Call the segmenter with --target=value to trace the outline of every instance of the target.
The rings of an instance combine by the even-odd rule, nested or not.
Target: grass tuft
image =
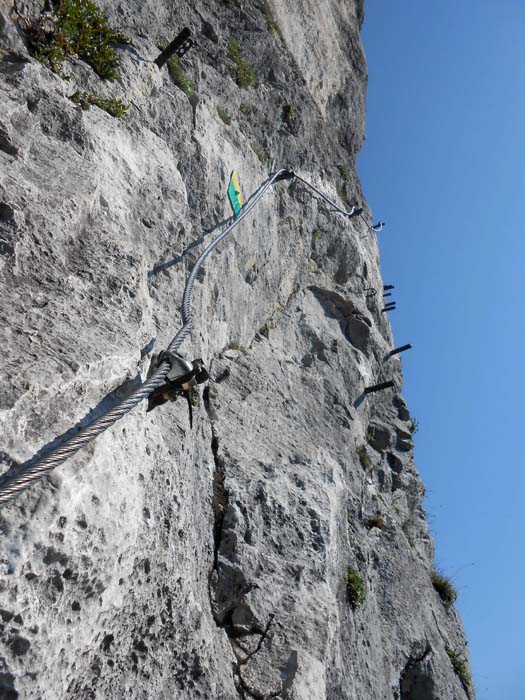
[[[248,351],[246,347],[242,345],[241,345],[236,341],[232,341],[227,345],[228,349],[239,351],[245,355],[247,355]]]
[[[470,691],[472,684],[472,680],[468,668],[466,660],[457,652],[449,647],[445,647],[454,671],[459,678],[463,686],[467,693]]]
[[[90,107],[94,105],[105,111],[112,116],[117,118],[121,118],[127,114],[129,109],[129,105],[125,105],[121,100],[110,98],[104,98],[90,93],[77,91],[70,98],[74,103],[82,107],[83,110],[89,110]]]
[[[451,581],[435,569],[434,569],[431,574],[432,585],[438,593],[446,609],[451,607],[455,602],[457,598],[457,593]]]
[[[175,85],[185,93],[190,98],[195,92],[195,86],[192,80],[187,77],[177,56],[173,56],[168,60],[167,65],[168,71],[171,78]]]
[[[245,89],[256,84],[255,72],[252,66],[241,58],[239,51],[239,41],[233,38],[229,41],[229,55],[235,64],[237,70],[236,75],[236,81],[241,89]]]
[[[279,27],[277,23],[273,17],[268,7],[266,7],[264,13],[267,25],[268,31],[275,36],[280,36],[280,31]]]
[[[359,606],[363,604],[366,598],[366,591],[364,581],[356,569],[355,570],[350,564],[347,568],[347,574],[346,585],[347,593],[350,604],[354,610]]]

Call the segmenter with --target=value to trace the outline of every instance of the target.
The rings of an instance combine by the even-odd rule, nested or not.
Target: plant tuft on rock
[[[412,518],[409,518],[403,522],[402,526],[402,530],[411,548],[413,548],[415,544],[414,539],[412,535],[412,528],[414,524]]]
[[[447,646],[446,651],[448,655],[454,671],[459,678],[466,692],[469,693],[472,685],[472,680],[468,669],[466,660],[456,651]]]
[[[63,61],[77,57],[89,64],[100,78],[112,80],[118,78],[119,59],[112,45],[120,43],[130,43],[127,38],[111,29],[104,14],[92,0],[54,0],[52,14],[42,15],[34,21],[26,32],[30,53],[56,73],[60,74]]]
[[[279,27],[277,23],[273,17],[270,10],[268,6],[266,6],[264,12],[265,17],[267,25],[268,31],[275,36],[280,35],[280,31]]]
[[[337,168],[341,177],[343,181],[347,181],[350,179],[351,173],[349,166],[348,166],[344,164],[338,164]]]
[[[457,593],[451,581],[435,569],[431,572],[431,581],[433,586],[438,593],[446,609],[450,608],[455,602],[457,598]]]
[[[248,350],[245,346],[241,345],[236,341],[231,341],[228,345],[228,349],[235,350],[240,352],[246,355],[248,354]]]
[[[106,98],[85,92],[77,91],[69,98],[75,103],[80,106],[84,110],[89,110],[92,105],[96,106],[105,111],[112,116],[120,118],[126,115],[129,109],[129,105],[125,105],[121,100],[112,98]]]
[[[298,114],[296,106],[293,104],[286,104],[283,109],[283,118],[289,128],[293,126],[297,118]]]
[[[229,55],[235,64],[237,70],[236,75],[236,81],[241,89],[246,89],[251,86],[255,85],[256,81],[254,69],[251,65],[242,59],[239,53],[239,41],[233,38],[229,41]]]
[[[185,93],[187,97],[191,97],[195,91],[195,86],[192,80],[187,77],[177,56],[172,56],[167,62],[168,71],[171,78],[175,85]]]
[[[409,424],[409,430],[412,435],[416,433],[419,429],[419,423],[417,419],[413,418],[411,418]]]
[[[359,606],[363,604],[366,598],[366,591],[364,582],[357,570],[348,564],[347,571],[346,586],[348,598],[351,606],[354,610]]]

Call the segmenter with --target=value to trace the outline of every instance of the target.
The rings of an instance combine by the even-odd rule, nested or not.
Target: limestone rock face
[[[291,700],[462,700],[469,694],[451,665],[447,648],[466,657],[464,633],[454,608],[446,609],[432,585],[433,549],[422,507],[424,489],[414,465],[409,412],[400,396],[402,377],[400,356],[384,359],[394,343],[386,314],[381,313],[382,284],[377,240],[360,219],[340,217],[298,182],[278,182],[253,214],[212,254],[194,289],[194,335],[183,347],[189,358],[203,357],[211,373],[190,429],[183,400],[149,411],[142,404],[70,460],[0,510],[0,699],[53,700],[281,698]],[[181,293],[196,256],[231,213],[225,195],[231,169],[238,170],[246,197],[276,168],[288,165],[346,207],[363,201],[354,161],[363,140],[366,67],[359,32],[364,10],[359,0],[238,2],[133,0],[100,3],[112,26],[132,38],[133,46],[119,46],[120,79],[102,82],[83,61],[64,64],[62,78],[29,56],[22,32],[24,23],[9,0],[0,0],[0,464],[11,470],[78,423],[84,424],[130,392],[147,375],[152,356],[165,348],[180,325]],[[185,26],[191,26],[197,45],[179,62],[196,89],[190,100],[153,61],[160,49]],[[130,106],[128,116],[117,119],[95,106],[85,112],[68,98],[78,90],[121,100]],[[237,38],[240,57],[255,68],[256,86],[240,89],[229,40]],[[348,566],[362,578],[367,598],[354,609],[347,588]],[[365,387],[392,379],[396,388],[362,397]],[[38,3],[17,3],[19,13],[30,18]]]

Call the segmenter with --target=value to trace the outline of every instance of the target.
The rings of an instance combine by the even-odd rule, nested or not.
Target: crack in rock
[[[214,463],[212,507],[213,513],[213,563],[209,578],[209,596],[214,620],[217,626],[225,631],[232,648],[236,660],[233,667],[234,682],[241,698],[249,697],[258,700],[271,697],[279,697],[283,689],[283,684],[277,693],[259,693],[257,689],[249,687],[241,674],[242,667],[247,665],[261,650],[265,641],[268,637],[276,614],[271,614],[263,630],[256,623],[249,608],[232,599],[225,614],[219,613],[215,600],[220,577],[228,576],[228,567],[219,564],[219,554],[223,541],[225,517],[229,506],[229,493],[225,486],[225,474],[224,461],[219,452],[219,438],[215,429],[213,408],[211,404],[210,389],[206,387],[203,394],[203,403],[210,422],[212,434],[211,447]],[[235,580],[235,573],[231,569],[232,591],[240,585],[239,592],[242,598],[254,587],[245,581]],[[254,648],[250,650],[248,642],[253,642],[256,635],[260,636]],[[293,683],[294,672],[290,681],[288,673],[286,679],[286,689]]]

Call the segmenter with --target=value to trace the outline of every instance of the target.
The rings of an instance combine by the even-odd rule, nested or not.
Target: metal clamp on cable
[[[279,181],[291,179],[295,177],[295,174],[293,170],[285,169],[284,168],[278,175],[273,178],[273,182],[277,182]]]
[[[156,363],[157,367],[164,362],[169,362],[171,368],[166,376],[166,382],[151,393],[148,398],[148,412],[168,401],[174,401],[180,396],[184,396],[188,404],[190,424],[191,429],[193,422],[192,398],[197,386],[208,381],[209,375],[201,358],[197,359],[190,362],[177,353],[172,353],[164,350],[158,357]]]

